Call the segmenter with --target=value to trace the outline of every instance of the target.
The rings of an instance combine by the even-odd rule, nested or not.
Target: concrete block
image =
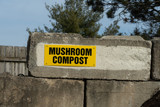
[[[95,80],[88,80],[87,83],[87,91],[86,96],[87,102],[86,106],[89,107],[141,107],[141,105],[152,97],[156,92],[160,90],[160,82],[153,82],[149,81],[143,82],[139,82],[121,81],[113,81]]]
[[[0,75],[0,106],[9,107],[83,107],[83,103],[84,95],[83,91],[84,89],[84,85],[83,81],[76,80],[54,79],[44,79],[38,78],[24,77],[12,76],[7,73],[2,73],[4,74]],[[6,85],[3,85],[3,81],[4,83]],[[2,89],[1,87],[2,85]]]
[[[151,43],[150,41],[146,41],[139,37],[115,37],[117,36],[113,37],[91,38],[84,38],[81,36],[77,34],[69,34],[43,33],[33,33],[29,38],[28,46],[29,52],[29,59],[28,64],[29,70],[31,75],[38,77],[64,78],[77,78],[84,79],[82,78],[89,79],[108,79],[129,80],[148,80],[150,77],[151,52]],[[92,67],[62,66],[46,66],[44,63],[44,47],[46,44],[53,45],[63,45],[68,46],[66,45],[83,46],[95,46],[96,48],[96,66]]]
[[[154,38],[152,41],[153,45],[153,49],[152,52],[153,50],[152,55],[152,78],[156,80],[160,80],[160,38]]]

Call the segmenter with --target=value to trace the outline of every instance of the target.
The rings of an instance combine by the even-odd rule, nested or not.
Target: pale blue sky
[[[28,36],[29,36],[26,30],[27,27],[31,29],[37,28],[39,25],[39,27],[43,27],[44,24],[48,26],[50,26],[48,15],[49,14],[45,7],[45,3],[49,4],[50,5],[55,3],[55,2],[59,3],[63,3],[64,0],[0,0],[0,45],[13,46],[26,46],[27,44]],[[121,21],[120,25],[122,25],[120,31],[129,33],[132,32],[134,25],[125,24],[125,26]],[[102,33],[105,27],[106,26],[107,26],[113,21],[105,18],[107,17],[105,17],[99,22],[103,25],[100,30],[99,33]]]

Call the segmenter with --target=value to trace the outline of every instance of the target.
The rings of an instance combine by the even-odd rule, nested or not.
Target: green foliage
[[[152,37],[160,37],[160,28],[159,24],[153,24],[151,23],[148,25],[145,26],[149,26],[148,29],[141,29],[141,32],[139,27],[138,29],[137,27],[136,27],[133,32],[133,33],[130,34],[133,35],[137,35],[141,36],[145,39],[148,40],[152,39]]]
[[[143,21],[149,21],[160,22],[160,1],[158,0],[87,0],[88,5],[92,6],[92,7],[94,11],[98,11],[103,12],[105,7],[106,7],[107,14],[108,18],[113,18],[116,13],[116,11],[120,11],[119,15],[124,17],[122,18],[130,22]],[[97,7],[100,7],[104,9],[100,9]],[[97,8],[97,9],[95,8],[96,6]]]
[[[140,30],[141,34],[144,34],[152,36],[160,36],[160,0],[86,0],[89,6],[91,6],[94,11],[98,11],[101,12],[106,11],[106,14],[108,18],[113,18],[117,17],[117,19],[122,20],[125,22],[134,23],[142,23],[149,24],[144,28]]]
[[[140,36],[144,39],[146,40],[150,40],[151,38],[151,37],[146,31],[146,30],[141,31],[136,27],[133,32],[132,34],[131,32],[131,36]]]
[[[118,20],[117,20],[112,23],[114,24],[110,24],[110,26],[106,28],[103,34],[103,36],[112,35],[120,35],[119,31],[120,27],[118,24]]]
[[[46,5],[46,8],[49,12],[50,24],[51,22],[52,28],[50,28],[46,26],[44,26],[45,31],[50,32],[55,32],[72,33],[78,33],[84,36],[85,37],[95,37],[99,34],[98,33],[100,27],[100,23],[99,25],[98,22],[102,17],[101,13],[97,12],[93,12],[85,3],[84,0],[65,0],[65,4],[63,5],[59,5],[59,4],[48,6],[50,5]],[[38,28],[39,29],[35,29],[35,31],[40,31],[44,32],[42,29]]]

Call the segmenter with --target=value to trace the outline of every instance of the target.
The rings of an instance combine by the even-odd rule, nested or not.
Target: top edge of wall
[[[50,36],[52,37],[53,36],[60,36],[65,37],[63,36],[68,37],[74,37],[85,38],[81,35],[76,33],[45,33],[35,32],[30,35],[31,36],[47,36],[45,37]],[[124,35],[120,36],[110,35],[105,35],[107,36],[102,36],[99,38],[93,38],[96,39],[113,39],[128,40],[132,40],[145,41],[142,37],[137,35],[133,36],[128,36]]]

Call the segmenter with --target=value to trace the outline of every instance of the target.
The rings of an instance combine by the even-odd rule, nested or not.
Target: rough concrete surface
[[[128,40],[142,40],[144,39],[140,36],[119,36],[111,35],[107,35],[109,36],[104,36],[101,38],[106,39],[115,39]]]
[[[0,75],[0,107],[83,107],[83,103],[84,93],[83,94],[84,89],[84,85],[82,81],[74,80],[69,80],[61,79],[63,80],[57,79],[43,79],[39,78],[23,77],[25,76],[20,77],[16,76],[12,76],[7,73],[4,73]]]
[[[153,50],[152,55],[152,78],[156,80],[160,80],[160,37],[158,38],[154,38],[152,42],[153,44],[153,49],[152,52]]]
[[[151,43],[150,41],[146,41],[139,37],[114,37],[90,38],[84,38],[80,35],[76,34],[69,34],[43,33],[33,33],[29,38],[28,46],[29,52],[28,64],[29,70],[31,75],[39,77],[65,78],[75,78],[96,79],[110,79],[131,80],[148,80],[150,77],[151,52]],[[44,63],[44,46],[45,44],[78,45],[83,45],[96,46],[96,66],[94,67],[75,67],[53,66],[45,66]]]
[[[160,90],[160,82],[138,82],[120,81],[113,81],[95,80],[88,80],[87,83],[87,94],[86,92],[87,100],[87,107],[141,107],[142,104],[148,100],[159,90]]]

